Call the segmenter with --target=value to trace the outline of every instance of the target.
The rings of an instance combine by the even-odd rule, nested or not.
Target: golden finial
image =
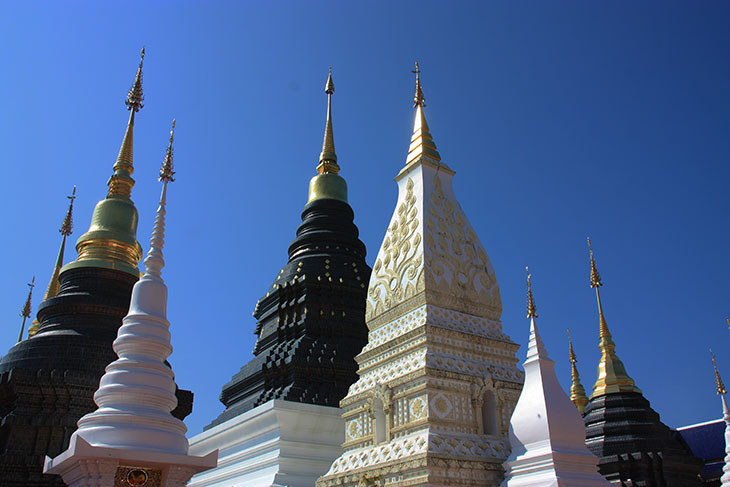
[[[74,184],[72,195],[67,197],[70,201],[69,206],[61,227],[59,231],[64,237],[70,236],[72,232],[72,225],[73,227],[72,218],[73,206],[75,198],[76,187]]]
[[[20,315],[23,318],[21,328],[20,334],[18,339],[18,343],[22,340],[26,319],[31,316],[31,301],[32,293],[34,286],[35,276],[33,276],[31,283],[28,283],[29,289],[28,295]]]
[[[536,306],[534,300],[533,294],[531,288],[531,275],[527,266],[526,265],[527,285],[527,318],[537,318],[538,316],[536,312]]]
[[[576,364],[577,360],[573,347],[569,329],[568,328],[569,348],[569,360],[571,364],[571,377],[570,398],[582,415],[585,414],[585,409],[588,402],[584,387],[582,386]]]
[[[730,318],[726,318],[729,329],[730,329]]]
[[[711,348],[710,350],[715,376],[717,391],[718,396],[727,392],[724,385],[722,381],[716,365],[715,356]]]
[[[425,102],[425,98],[423,93],[421,84],[420,79],[420,73],[419,64],[417,60],[415,63],[415,70],[411,71],[416,75],[416,87],[414,97],[414,108],[419,106],[424,107],[426,106]]]
[[[590,280],[591,288],[598,287],[602,286],[601,278],[597,270],[595,262],[592,248],[590,239],[588,236],[587,240],[589,248],[590,260],[591,269],[590,274]]]
[[[634,380],[628,376],[623,364],[615,352],[615,346],[604,315],[599,289],[602,284],[601,279],[596,266],[590,239],[588,239],[591,266],[590,281],[591,288],[595,288],[599,315],[599,348],[601,352],[601,356],[598,367],[598,376],[594,385],[592,397],[597,397],[608,393],[623,392],[632,392],[641,393],[640,389],[636,386]]]
[[[174,181],[174,177],[175,172],[173,169],[173,157],[174,151],[173,146],[175,125],[177,120],[173,119],[172,126],[170,133],[169,144],[166,151],[160,171],[159,181],[164,181],[165,183]]]
[[[332,78],[332,69],[330,66],[328,77],[325,88],[325,92],[327,95],[327,115],[325,133],[323,143],[322,151],[319,157],[320,164],[316,167],[319,174],[328,173],[337,174],[340,168],[337,163],[337,158],[335,150],[333,131],[331,104],[332,95],[335,93],[334,84]]]
[[[416,76],[416,89],[414,97],[414,106],[416,109],[416,114],[414,124],[414,128],[408,155],[406,159],[406,166],[423,156],[428,158],[444,167],[449,167],[440,162],[441,158],[429,130],[423,109],[426,105],[420,80],[420,69],[417,61],[415,64],[416,69],[412,71]]]
[[[145,48],[143,47],[140,54],[141,58],[134,82],[127,95],[127,99],[125,102],[127,109],[131,111],[138,112],[143,106],[144,95],[142,89],[142,74],[143,62],[145,54]]]

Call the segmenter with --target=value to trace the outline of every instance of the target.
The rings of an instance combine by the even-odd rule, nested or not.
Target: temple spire
[[[406,162],[408,164],[423,156],[428,158],[437,163],[441,161],[441,157],[436,148],[436,146],[430,133],[423,109],[426,105],[420,79],[420,70],[418,62],[415,62],[415,70],[411,71],[416,75],[416,87],[414,97],[414,107],[416,111],[413,134]]]
[[[322,151],[319,157],[320,163],[317,168],[318,173],[330,173],[337,174],[340,168],[337,163],[337,159],[334,142],[332,118],[332,109],[331,104],[332,96],[335,92],[334,85],[332,78],[332,69],[330,66],[328,78],[325,88],[325,92],[328,100],[327,105],[327,117]]]
[[[601,356],[598,367],[598,376],[594,386],[591,398],[600,396],[608,393],[623,392],[634,392],[641,393],[640,389],[636,386],[634,380],[629,377],[622,362],[615,353],[615,345],[607,325],[603,311],[599,288],[603,285],[595,261],[589,237],[588,242],[590,258],[590,286],[596,290],[599,318],[599,348],[601,352]]]
[[[728,406],[725,396],[727,392],[719,374],[716,363],[714,354],[710,348],[710,350],[714,371],[716,384],[717,394],[720,395],[723,409],[723,418],[726,424],[724,433],[725,445],[725,452],[726,454],[724,459],[723,474],[720,479],[722,487],[730,487],[730,409]]]
[[[28,295],[21,312],[20,316],[23,318],[20,332],[18,340],[18,343],[22,341],[26,319],[31,316],[31,300],[33,288],[34,286],[35,276],[33,276],[31,283],[28,283],[29,289]]]
[[[59,231],[62,235],[62,240],[55,265],[45,293],[42,301],[56,297],[59,291],[60,284],[59,277],[63,262],[65,251],[66,238],[71,235],[73,226],[73,206],[75,198],[76,186],[73,187],[72,195],[68,196],[69,202],[69,206]],[[28,330],[28,338],[35,336],[40,328],[40,324],[37,318],[35,318]]]
[[[574,351],[570,334],[570,330],[568,330],[569,346],[569,360],[571,364],[571,377],[570,398],[582,415],[585,414],[585,409],[588,402],[584,387],[582,386],[576,364],[578,362]]]
[[[131,190],[135,182],[130,176],[134,172],[133,159],[133,133],[135,114],[143,107],[142,74],[143,63],[145,52],[144,47],[142,47],[140,63],[132,86],[128,92],[125,102],[126,108],[130,111],[130,115],[127,127],[121,147],[116,162],[113,167],[114,173],[108,182],[109,190],[108,197],[120,197],[129,198],[131,195]]]
[[[538,316],[536,312],[536,307],[531,287],[531,275],[527,266],[525,267],[527,279],[527,318],[529,318],[531,323],[530,330],[530,337],[528,346],[527,359],[526,363],[535,360],[540,360],[549,359],[547,352],[539,334],[536,323],[536,319]]]
[[[76,190],[76,186],[73,186],[72,195],[68,196],[69,202],[69,206],[59,231],[62,236],[62,240],[54,270],[50,281],[43,299],[44,301],[57,295],[59,290],[59,275],[63,262],[65,248],[66,238],[72,234],[73,222],[73,208]]]
[[[119,153],[113,168],[113,173],[107,183],[108,191],[107,197],[96,205],[89,230],[78,239],[76,246],[78,257],[75,261],[66,265],[62,270],[84,267],[106,268],[125,272],[139,278],[138,264],[142,257],[142,250],[136,238],[138,214],[130,197],[132,188],[135,183],[131,176],[134,171],[133,160],[133,133],[135,114],[143,107],[142,72],[145,51],[143,47],[140,61],[133,84],[128,92],[125,104],[130,113],[129,119]]]
[[[337,162],[337,157],[335,151],[332,118],[332,96],[335,92],[334,85],[332,78],[332,68],[330,67],[325,89],[327,96],[327,115],[325,131],[322,150],[319,157],[319,164],[317,167],[317,175],[310,179],[308,204],[316,200],[329,199],[333,199],[347,202],[347,186],[345,180],[338,175],[340,168]]]

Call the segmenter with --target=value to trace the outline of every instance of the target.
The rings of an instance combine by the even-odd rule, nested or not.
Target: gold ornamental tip
[[[416,74],[416,91],[414,97],[414,106],[416,110],[413,133],[406,162],[407,165],[422,157],[426,157],[439,165],[441,157],[437,150],[436,145],[431,135],[424,111],[425,103],[425,99],[420,80],[420,69],[416,61],[416,69],[412,72]]]
[[[726,389],[718,371],[715,359],[715,356],[711,348],[710,350],[711,358],[712,358],[712,362],[714,370],[716,385],[718,395],[723,395],[727,393]]]
[[[599,315],[599,348],[601,356],[598,366],[597,379],[593,388],[592,398],[611,393],[626,392],[642,393],[640,389],[636,386],[634,380],[629,377],[622,362],[615,352],[615,346],[604,315],[599,289],[602,284],[595,262],[593,252],[588,239],[590,253],[591,271],[590,279],[591,287],[595,288]]]
[[[585,414],[586,405],[589,401],[586,395],[585,390],[581,383],[576,363],[578,362],[574,351],[570,334],[570,330],[568,330],[569,346],[569,360],[571,364],[571,377],[570,398],[581,414],[581,415]]]
[[[90,228],[77,242],[76,247],[79,258],[63,267],[62,272],[68,269],[83,267],[98,267],[119,270],[139,278],[138,264],[142,256],[142,249],[136,238],[138,214],[131,197],[131,190],[135,183],[131,176],[134,172],[133,159],[133,134],[135,115],[143,106],[142,77],[142,70],[145,51],[143,47],[141,54],[141,58],[132,87],[127,94],[126,108],[131,112],[120,150],[113,168],[114,173],[107,182],[109,189],[106,199],[99,202],[95,207]]]
[[[34,286],[35,276],[33,276],[31,283],[28,283],[29,289],[28,295],[20,315],[22,317],[22,321],[21,328],[18,340],[18,343],[22,341],[24,332],[25,323],[27,318],[31,317],[31,303],[32,293]]]
[[[332,117],[332,96],[335,90],[330,67],[327,81],[325,87],[325,92],[328,98],[327,105],[327,114],[325,131],[322,149],[319,158],[319,164],[317,167],[317,175],[310,179],[308,203],[316,200],[325,199],[334,199],[347,202],[347,186],[345,180],[338,175],[340,168],[337,162],[337,156],[335,152]]]
[[[525,268],[527,276],[527,318],[537,318],[538,316],[536,312],[536,306],[534,300],[533,294],[531,288],[531,275],[527,266]]]
[[[173,118],[170,134],[169,143],[165,153],[160,171],[159,181],[163,181],[166,183],[175,181],[174,176],[175,172],[173,169],[173,162],[174,150],[173,146],[174,138],[174,133],[176,122]]]

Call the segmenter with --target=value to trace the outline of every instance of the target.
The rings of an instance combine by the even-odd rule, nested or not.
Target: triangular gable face
[[[482,245],[454,195],[452,185],[453,171],[443,164],[422,157],[419,161],[410,163],[398,177],[399,198],[387,232],[375,263],[369,286],[366,316],[371,331],[387,321],[386,313],[397,308],[403,311],[417,307],[425,301],[450,309],[498,321],[502,310],[498,283],[491,263]]]

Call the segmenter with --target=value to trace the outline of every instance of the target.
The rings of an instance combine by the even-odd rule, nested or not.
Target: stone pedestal
[[[326,473],[332,463],[342,452],[341,444],[344,440],[344,423],[341,409],[330,407],[278,400],[272,400],[212,428],[190,439],[190,455],[204,455],[217,449],[219,453],[218,467],[194,476],[189,483],[188,487],[268,487],[272,486],[313,487],[317,478]]]

